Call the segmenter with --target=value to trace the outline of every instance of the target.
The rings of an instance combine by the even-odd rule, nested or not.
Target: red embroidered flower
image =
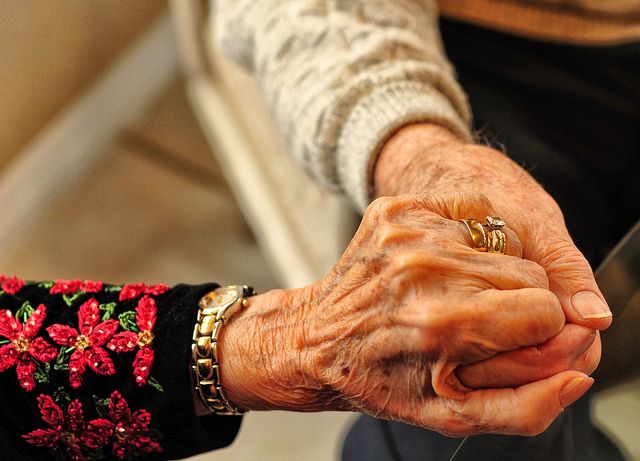
[[[79,291],[83,291],[89,293],[96,293],[101,291],[103,287],[103,283],[99,281],[87,280],[83,281],[75,279],[77,280],[55,280],[55,284],[50,289],[50,294],[73,294]]]
[[[40,447],[57,448],[63,452],[65,459],[76,461],[83,461],[87,459],[82,450],[83,446],[90,449],[95,449],[105,446],[114,432],[114,424],[106,419],[96,419],[85,423],[81,402],[77,400],[71,402],[67,410],[67,415],[65,419],[63,412],[49,395],[41,395],[37,398],[42,420],[50,427],[43,429],[37,429],[22,436],[29,443]]]
[[[0,280],[2,290],[7,293],[13,295],[17,294],[21,290],[24,285],[24,281],[20,279],[15,276],[8,278],[3,275]]]
[[[146,295],[140,299],[136,308],[136,322],[139,332],[126,331],[116,334],[109,342],[107,346],[109,349],[118,353],[133,351],[137,345],[139,348],[133,363],[133,373],[137,384],[140,386],[146,385],[154,359],[154,352],[151,347],[154,337],[152,332],[156,322],[157,316],[157,310],[155,300]]]
[[[103,283],[100,281],[88,280],[86,280],[82,283],[81,290],[87,293],[97,293],[103,290]]]
[[[102,347],[115,333],[120,323],[116,320],[109,320],[99,323],[100,313],[98,301],[92,298],[80,306],[78,314],[79,332],[70,326],[59,324],[52,325],[46,329],[54,342],[61,345],[76,347],[69,360],[70,382],[72,387],[77,388],[81,386],[83,376],[87,366],[97,373],[104,375],[113,375],[115,371],[114,365],[106,350]]]
[[[16,365],[16,373],[21,387],[28,391],[34,390],[35,384],[36,363],[33,359],[42,362],[49,362],[57,356],[59,351],[41,337],[35,337],[38,333],[46,316],[46,307],[41,304],[31,315],[24,325],[8,310],[0,310],[0,336],[12,341],[0,347],[0,373]]]
[[[142,283],[137,284],[132,284],[124,285],[120,291],[119,300],[122,301],[133,299],[144,294],[149,295],[157,296],[165,292],[170,288],[166,285],[162,284],[152,285],[148,286]]]
[[[114,429],[116,440],[111,453],[119,459],[127,459],[129,456],[141,453],[157,453],[162,452],[162,448],[160,444],[151,438],[150,433],[151,415],[147,410],[141,409],[132,413],[127,403],[118,391],[114,391],[110,398],[109,409],[109,417],[115,426]]]

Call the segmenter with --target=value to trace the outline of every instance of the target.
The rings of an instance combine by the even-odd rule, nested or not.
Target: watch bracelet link
[[[199,308],[196,322],[193,333],[191,375],[196,392],[207,409],[218,415],[232,416],[244,414],[246,412],[228,400],[223,389],[220,370],[218,336],[225,322],[247,304],[245,299],[256,294],[252,287],[235,285],[232,286],[220,287],[202,297],[199,302]]]

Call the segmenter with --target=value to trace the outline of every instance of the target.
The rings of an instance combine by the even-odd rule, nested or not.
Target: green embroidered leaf
[[[53,367],[57,371],[68,371],[68,365],[71,354],[76,347],[71,347],[66,349],[62,348],[60,350]]]
[[[0,290],[0,296],[4,295],[5,293],[5,291],[4,290]]]
[[[150,376],[147,382],[147,384],[155,389],[160,392],[164,392],[164,389],[160,383],[152,376]]]
[[[66,391],[64,387],[60,386],[56,391],[54,391],[53,397],[55,402],[60,406],[62,407],[66,407],[71,401],[71,399],[69,395]]]
[[[95,395],[92,396],[92,397],[97,411],[100,417],[105,417],[108,413],[109,406],[110,402],[109,398],[100,399]]]
[[[77,292],[69,296],[70,295],[63,295],[63,299],[68,306],[68,307],[72,307],[73,303],[74,302],[81,296],[85,294],[85,292],[81,290]]]
[[[30,304],[28,301],[25,301],[15,314],[16,319],[20,320],[24,323],[26,323],[26,320],[31,316],[34,311],[34,309]]]
[[[103,316],[102,317],[102,321],[105,321],[110,319],[114,313],[116,306],[117,308],[117,303],[113,302],[105,304],[101,304],[99,305],[99,309],[104,312]]]
[[[38,364],[38,365],[34,373],[34,377],[37,383],[41,384],[50,382],[50,370],[51,368],[49,363],[45,363],[43,364]]]
[[[44,281],[37,284],[37,287],[42,288],[49,289],[55,285],[55,282],[51,281]]]
[[[3,345],[7,344],[11,342],[10,340],[0,340],[0,346]]]
[[[109,286],[104,288],[103,291],[106,292],[119,292],[122,290],[122,286],[116,285],[112,286]]]
[[[136,311],[128,311],[121,313],[118,317],[121,327],[126,330],[135,332],[139,332],[136,322]]]

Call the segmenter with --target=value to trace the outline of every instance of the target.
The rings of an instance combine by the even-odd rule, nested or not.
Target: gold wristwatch
[[[199,309],[196,323],[194,327],[192,349],[193,362],[191,367],[193,383],[196,391],[205,407],[212,412],[219,415],[240,415],[245,412],[227,399],[222,386],[219,359],[218,336],[222,327],[226,321],[246,305],[246,298],[256,294],[254,289],[247,286],[234,285],[232,286],[220,287],[202,297],[199,302]]]

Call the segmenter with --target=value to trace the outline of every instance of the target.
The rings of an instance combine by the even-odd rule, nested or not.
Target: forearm
[[[339,405],[331,400],[336,394],[319,384],[321,347],[305,336],[306,322],[310,310],[319,309],[319,294],[315,283],[302,289],[290,290],[274,290],[249,298],[246,307],[225,325],[220,342],[220,358],[223,384],[229,399],[241,408],[249,410],[271,410],[316,411],[337,410]]]
[[[352,0],[347,2],[254,0],[248,1],[223,0],[215,2],[214,19],[218,47],[254,72],[291,153],[299,163],[325,185],[343,189],[363,212],[369,201],[369,180],[375,156],[388,136],[406,123],[432,121],[447,127],[463,139],[469,139],[470,115],[465,96],[455,80],[452,69],[445,56],[437,27],[437,10],[433,1],[372,2],[367,0]]]

